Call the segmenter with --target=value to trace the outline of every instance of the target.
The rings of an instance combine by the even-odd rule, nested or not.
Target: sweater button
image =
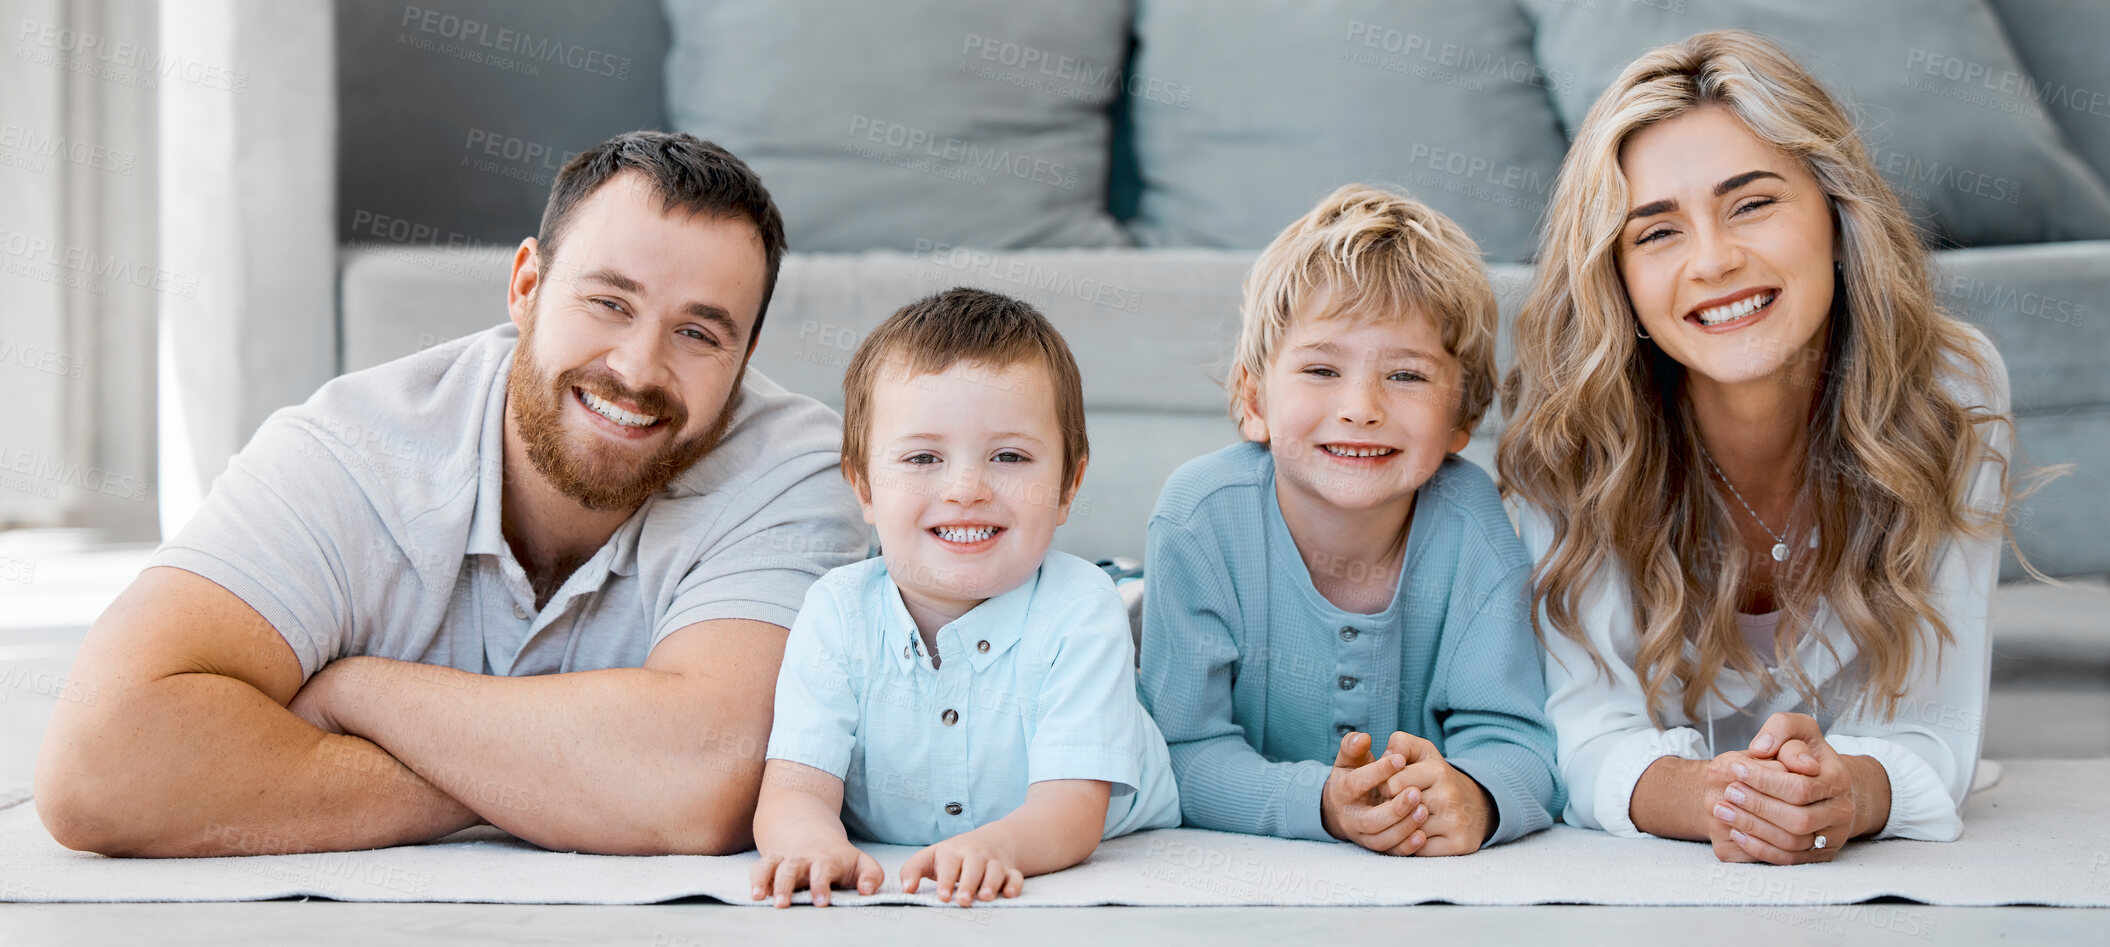
[[[958,816],[964,811],[962,804],[955,802],[950,802],[944,807],[947,814],[953,816]]]
[[[1341,690],[1345,691],[1354,689],[1359,682],[1358,678],[1351,676],[1341,676],[1338,681],[1338,685]]]
[[[1356,639],[1359,634],[1358,630],[1352,627],[1344,627],[1339,630],[1339,635],[1342,641],[1347,642],[1351,642]]]

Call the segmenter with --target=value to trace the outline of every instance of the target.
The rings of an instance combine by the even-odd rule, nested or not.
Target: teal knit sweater
[[[1373,615],[1340,611],[1319,594],[1288,531],[1275,494],[1273,460],[1265,447],[1247,442],[1187,462],[1170,477],[1149,520],[1140,689],[1169,744],[1187,826],[1328,841],[1320,816],[1320,792],[1345,732],[1370,732],[1379,751],[1395,729],[1430,739],[1450,763],[1483,786],[1498,806],[1493,845],[1547,827],[1564,804],[1553,733],[1543,711],[1546,695],[1540,652],[1528,620],[1530,563],[1485,471],[1452,455],[1417,493],[1399,585],[1389,609]]]

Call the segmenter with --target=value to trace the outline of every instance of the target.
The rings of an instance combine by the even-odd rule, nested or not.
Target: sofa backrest
[[[668,46],[667,26],[658,0],[419,0],[398,4],[338,0],[336,43],[339,114],[338,232],[341,242],[438,245],[489,242],[510,246],[536,229],[555,174],[569,156],[625,130],[666,127],[662,69]]]

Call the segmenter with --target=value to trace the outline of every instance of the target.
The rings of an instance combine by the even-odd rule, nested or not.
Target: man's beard
[[[609,445],[579,442],[563,431],[562,414],[575,386],[600,398],[632,404],[638,413],[664,418],[669,430],[680,430],[688,420],[687,410],[661,387],[633,391],[602,366],[567,369],[552,380],[536,366],[532,352],[532,318],[517,342],[508,394],[529,461],[557,490],[591,510],[636,509],[715,447],[727,428],[739,399],[743,366],[723,409],[708,429],[685,440],[671,440],[643,460],[633,461]]]

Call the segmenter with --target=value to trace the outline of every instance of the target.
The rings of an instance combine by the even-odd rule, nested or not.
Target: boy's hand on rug
[[[875,894],[884,881],[884,871],[874,858],[845,841],[825,840],[784,851],[764,851],[751,872],[751,898],[758,901],[774,896],[778,908],[789,908],[794,893],[801,888],[810,888],[814,906],[827,907],[832,889],[838,885],[865,895]]]
[[[1013,898],[1022,893],[1024,876],[1019,861],[1001,837],[1002,833],[989,831],[995,826],[986,826],[925,847],[910,858],[903,866],[901,876],[905,892],[915,894],[923,878],[934,878],[938,898],[964,907],[970,906],[977,900],[992,901],[998,896]]]
[[[1388,782],[1408,766],[1407,757],[1390,751],[1381,759],[1371,758],[1372,736],[1361,732],[1352,732],[1344,736],[1322,793],[1321,807],[1322,825],[1333,837],[1385,854],[1410,855],[1421,849],[1428,838],[1421,825],[1429,818],[1429,810],[1421,804],[1422,791],[1414,790],[1411,794],[1387,792]]]
[[[1477,781],[1448,763],[1430,740],[1402,732],[1395,732],[1388,741],[1387,754],[1403,757],[1408,764],[1388,781],[1387,791],[1399,798],[1411,800],[1411,818],[1421,823],[1427,840],[1414,854],[1433,856],[1470,854],[1478,850],[1491,834],[1495,812],[1493,799]]]

